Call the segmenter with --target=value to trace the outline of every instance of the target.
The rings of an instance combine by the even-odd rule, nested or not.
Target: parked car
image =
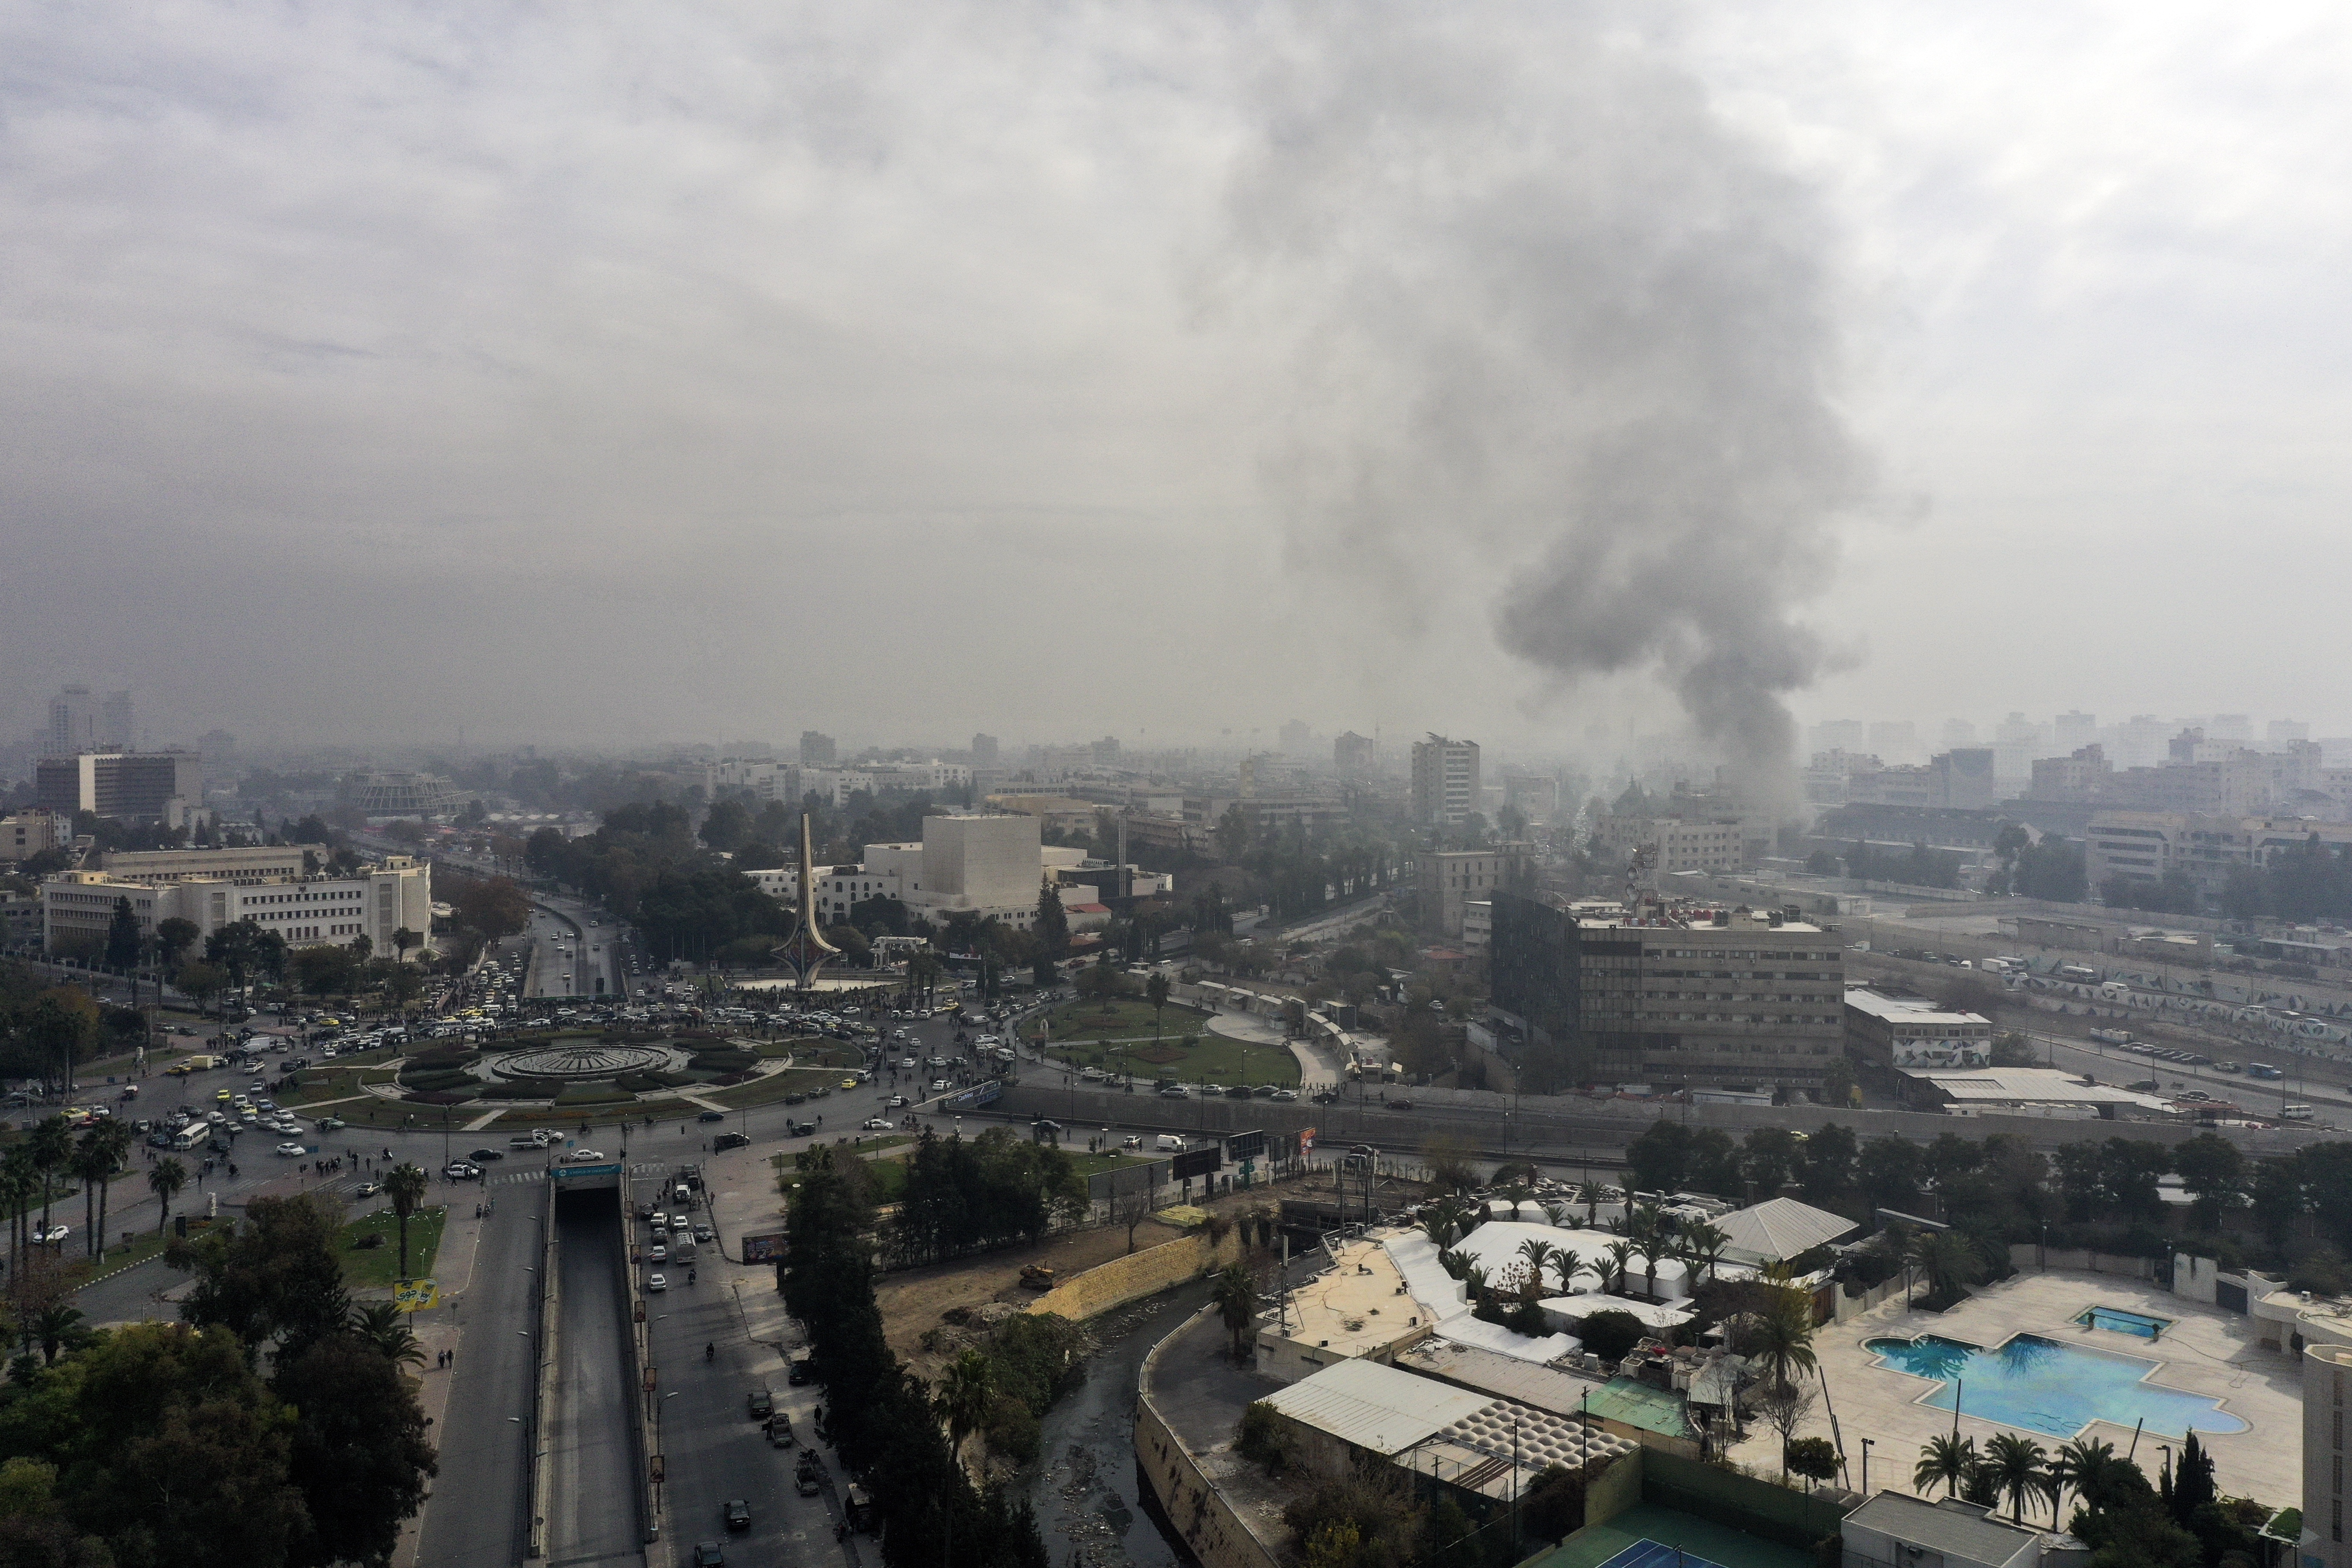
[[[740,1132],[730,1132],[718,1135],[713,1141],[713,1152],[722,1152],[748,1146],[751,1141],[748,1135]]]
[[[697,1542],[693,1550],[693,1568],[723,1568],[723,1553],[720,1542],[714,1541]]]
[[[723,1110],[706,1109],[698,1113],[697,1121],[705,1123],[724,1121],[726,1114]]]
[[[886,1131],[891,1130],[894,1124],[887,1119],[876,1117],[866,1119],[861,1125],[861,1131]]]

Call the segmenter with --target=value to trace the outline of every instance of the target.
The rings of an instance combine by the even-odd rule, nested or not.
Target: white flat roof
[[[1365,1450],[1390,1456],[1404,1450],[1486,1408],[1493,1398],[1398,1370],[1371,1360],[1358,1358],[1337,1363],[1266,1395],[1265,1402],[1285,1415]]]
[[[1948,1009],[1930,998],[1915,996],[1889,996],[1866,986],[1848,985],[1843,995],[1848,1007],[1891,1023],[1940,1023],[1990,1025],[1990,1019],[1975,1013]]]

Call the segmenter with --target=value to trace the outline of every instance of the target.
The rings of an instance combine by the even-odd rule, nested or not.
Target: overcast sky
[[[1697,722],[1742,745],[1751,702],[1806,718],[2250,710],[2352,733],[2345,648],[2352,40],[2341,6],[1805,2],[1772,6],[1065,5],[302,6],[16,7],[0,20],[0,500],[9,573],[0,645],[15,731],[60,680],[135,686],[159,742],[221,724],[256,741],[786,739],[813,725],[857,740],[1247,738],[1297,715],[1324,731],[1444,728],[1517,748],[1574,747],[1592,724]]]

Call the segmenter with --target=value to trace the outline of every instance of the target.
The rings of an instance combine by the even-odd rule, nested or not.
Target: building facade
[[[1482,900],[1521,881],[1532,858],[1532,846],[1514,844],[1486,850],[1431,852],[1419,857],[1416,864],[1421,922],[1424,931],[1455,939],[1464,938],[1466,904],[1473,900]]]
[[[1881,988],[1850,985],[1844,992],[1845,1053],[1857,1067],[1876,1071],[1879,1083],[1887,1083],[1886,1070],[1902,1068],[1989,1068],[1993,1030],[1990,1021],[1979,1014],[1946,1008],[1929,998]]]
[[[201,936],[248,918],[296,946],[350,942],[365,934],[377,956],[396,956],[394,932],[402,929],[428,937],[432,923],[430,865],[408,857],[394,856],[347,877],[299,877],[275,879],[187,876],[172,880],[141,881],[111,871],[63,873],[42,882],[44,942],[51,952],[70,952],[94,939],[102,942],[118,900],[129,899],[143,935],[152,935],[158,922],[176,917],[194,923]]]
[[[1351,731],[1338,736],[1333,742],[1335,769],[1343,777],[1357,777],[1369,774],[1375,771],[1377,763],[1377,742]]]
[[[77,812],[89,811],[102,817],[136,821],[160,820],[171,826],[185,826],[193,813],[201,812],[204,790],[201,757],[186,752],[85,752],[72,755],[42,758],[36,767],[36,796],[37,806],[70,819]]]
[[[1478,810],[1481,798],[1480,752],[1475,742],[1453,741],[1432,733],[1426,740],[1413,744],[1412,758],[1412,813],[1418,823],[1457,826],[1471,814]]]
[[[72,835],[71,820],[37,808],[0,817],[0,862],[14,862],[69,845]]]
[[[2206,898],[2219,898],[2225,889],[2231,866],[2267,867],[2273,858],[2316,839],[2323,847],[2336,850],[2352,843],[2352,824],[2263,816],[2197,816],[2182,813],[2106,811],[2092,816],[2087,833],[2086,871],[2093,889],[2116,878],[2155,883],[2174,870],[2187,875]]]

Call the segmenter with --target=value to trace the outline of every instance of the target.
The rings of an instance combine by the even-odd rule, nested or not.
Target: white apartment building
[[[1415,821],[1456,826],[1479,807],[1481,799],[1480,749],[1474,742],[1458,742],[1433,733],[1424,741],[1413,744],[1412,754],[1412,808]]]
[[[2087,828],[2087,875],[2094,890],[2115,876],[2155,882],[2175,868],[2189,874],[2207,895],[2217,896],[2225,885],[2231,864],[2266,867],[2273,857],[2316,838],[2325,847],[2336,848],[2352,843],[2352,824],[2260,816],[2205,816],[2162,812],[2110,811],[2094,815]]]
[[[1729,813],[1688,816],[1605,816],[1600,826],[1600,837],[1611,858],[1622,861],[1645,844],[1655,849],[1654,874],[1661,877],[1690,871],[1716,874],[1736,872],[1746,867],[1748,837],[1742,816]]]
[[[1420,856],[1416,862],[1416,884],[1423,927],[1426,930],[1454,939],[1465,939],[1467,905],[1474,900],[1486,900],[1496,891],[1509,886],[1533,856],[1532,845],[1512,844],[1490,850],[1430,852]]]
[[[300,877],[298,848],[294,876],[247,879],[233,866],[222,876],[188,875],[184,867],[158,879],[137,879],[112,870],[65,873],[42,882],[44,942],[52,950],[78,945],[93,935],[102,941],[118,900],[129,899],[143,934],[152,934],[159,921],[173,918],[187,920],[205,937],[224,926],[249,918],[295,946],[350,942],[364,933],[378,956],[394,956],[394,931],[404,928],[424,937],[432,930],[430,864],[395,855],[347,877]],[[236,855],[238,850],[161,852],[169,855]]]

